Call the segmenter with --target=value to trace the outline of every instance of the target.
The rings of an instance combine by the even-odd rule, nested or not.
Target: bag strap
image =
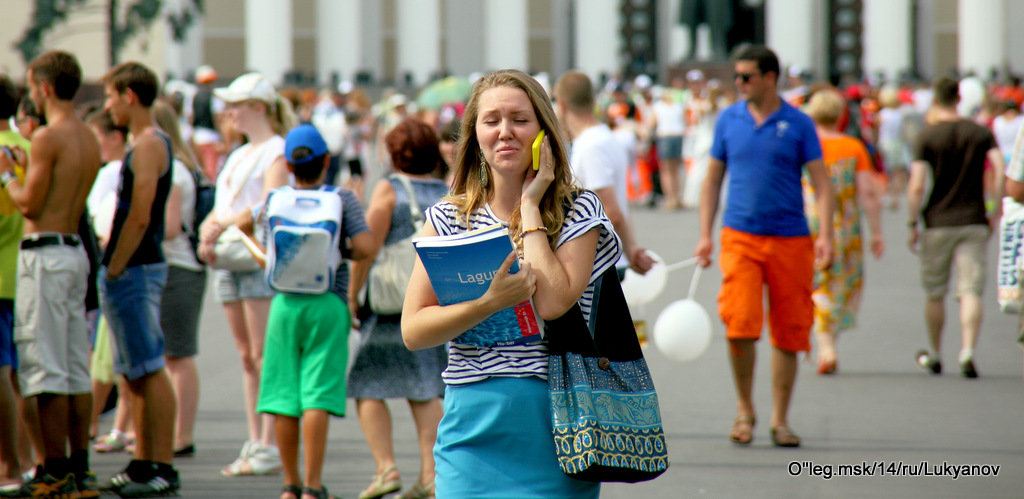
[[[237,198],[239,197],[244,186],[250,179],[255,169],[263,160],[269,148],[266,141],[259,147],[261,147],[260,151],[255,160],[251,162],[244,176],[238,183],[233,190],[230,200],[229,205],[234,203]]]
[[[424,223],[424,216],[419,204],[415,196],[411,182],[407,176],[397,173],[393,173],[389,175],[389,179],[395,179],[401,183],[409,199],[409,206],[414,226],[417,233],[421,230]]]

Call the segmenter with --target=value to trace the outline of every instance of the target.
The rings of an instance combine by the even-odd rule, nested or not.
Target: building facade
[[[691,26],[681,24],[682,10],[700,3],[728,5],[734,24],[730,37],[740,30],[775,49],[783,63],[800,67],[817,79],[854,75],[880,75],[890,79],[911,71],[926,78],[955,71],[988,75],[993,71],[1024,71],[1024,54],[1009,48],[1024,45],[1024,31],[1010,29],[1009,23],[1024,16],[1024,1],[1002,0],[215,0],[203,2],[206,13],[189,27],[182,42],[174,41],[166,22],[157,22],[128,43],[120,59],[141,61],[167,76],[185,77],[202,64],[213,65],[224,79],[255,69],[277,83],[325,84],[342,79],[376,83],[421,84],[441,74],[463,75],[506,67],[556,75],[575,67],[597,78],[628,72],[662,73],[682,61],[707,59],[713,53],[716,33],[709,22]],[[45,37],[45,48],[70,50],[79,56],[88,79],[99,78],[108,68],[105,0],[92,0],[72,9],[67,21],[54,27]],[[34,1],[7,2],[0,33],[9,48],[19,39],[31,17]],[[18,76],[24,72],[24,63],[16,49],[0,54],[0,70]],[[164,0],[163,7],[169,14],[182,8],[189,0]]]

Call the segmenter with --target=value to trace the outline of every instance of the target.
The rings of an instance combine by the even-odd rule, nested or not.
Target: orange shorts
[[[767,285],[768,293],[770,335],[772,344],[786,352],[810,351],[810,332],[813,321],[813,304],[811,298],[813,283],[813,242],[810,236],[783,237],[755,235],[727,228],[722,228],[720,266],[724,276],[718,300],[720,316],[726,327],[728,339],[760,339],[763,323],[763,289]]]

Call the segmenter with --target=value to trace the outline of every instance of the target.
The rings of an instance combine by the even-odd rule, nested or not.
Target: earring
[[[480,156],[480,183],[483,188],[487,188],[489,179],[488,176],[488,167],[483,154],[481,151]]]

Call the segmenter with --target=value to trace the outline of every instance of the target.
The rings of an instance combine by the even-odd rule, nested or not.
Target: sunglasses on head
[[[734,75],[734,79],[739,79],[744,83],[749,83],[750,79],[756,76],[757,76],[757,74],[751,73],[737,73]]]

